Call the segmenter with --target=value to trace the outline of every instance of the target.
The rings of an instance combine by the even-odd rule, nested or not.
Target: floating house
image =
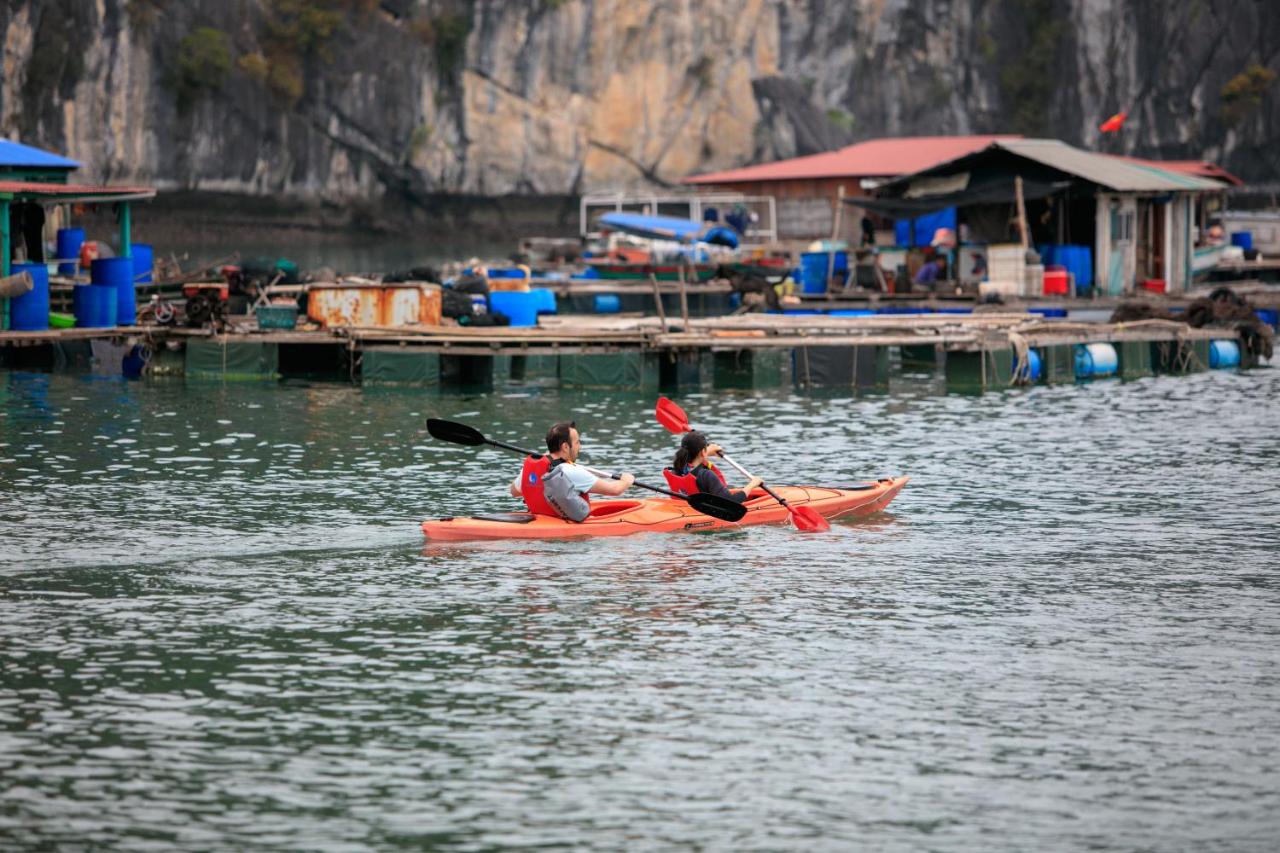
[[[832,151],[736,169],[692,176],[682,180],[685,185],[697,188],[714,188],[757,196],[772,196],[776,203],[777,238],[809,240],[832,237],[836,224],[834,220],[840,197],[850,201],[870,195],[874,189],[883,183],[983,149],[995,141],[1019,138],[1014,136],[981,135],[889,138],[869,140]],[[838,237],[854,242],[858,240],[861,214],[841,217]],[[877,228],[892,224],[878,219]]]
[[[857,200],[864,207],[901,220],[952,211],[961,242],[977,246],[1014,243],[1040,249],[1046,263],[1053,263],[1058,247],[1069,247],[1073,259],[1087,258],[1075,275],[1077,292],[1093,291],[1117,297],[1140,286],[1153,291],[1181,292],[1189,288],[1197,266],[1198,223],[1208,201],[1218,203],[1234,177],[1201,162],[1162,163],[1089,152],[1052,139],[998,139],[980,149],[890,182],[877,189],[877,198]],[[1022,295],[1038,295],[1028,288]]]
[[[153,188],[136,186],[106,186],[69,183],[71,174],[81,164],[56,154],[8,140],[0,140],[0,280],[8,278],[13,270],[16,240],[22,241],[24,259],[33,262],[23,265],[23,270],[35,279],[34,289],[15,297],[0,294],[0,330],[19,324],[25,329],[47,327],[49,296],[48,271],[43,247],[47,208],[75,204],[118,203],[119,258],[133,259],[131,206],[132,202],[153,199],[156,193]],[[84,234],[78,229],[67,228],[59,231],[59,255],[67,255],[59,270],[72,276],[79,270],[76,261]],[[129,274],[127,294],[123,282],[120,287],[122,305],[132,302],[134,277]],[[19,303],[21,322],[11,324],[14,306]],[[121,317],[132,317],[132,309],[122,309]],[[23,227],[14,228],[19,218]]]

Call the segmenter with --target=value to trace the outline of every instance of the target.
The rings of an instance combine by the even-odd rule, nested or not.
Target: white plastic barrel
[[[1118,357],[1115,349],[1110,343],[1093,343],[1075,346],[1075,374],[1078,379],[1087,379],[1112,375],[1118,370]]]

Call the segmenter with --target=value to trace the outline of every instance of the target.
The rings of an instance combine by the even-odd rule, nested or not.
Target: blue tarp
[[[956,207],[950,207],[913,219],[895,219],[895,238],[897,246],[910,247],[925,247],[929,246],[937,229],[946,227],[955,230],[957,226]]]
[[[619,212],[613,212],[602,215],[599,220],[602,226],[644,238],[670,240],[688,242],[696,238],[703,231],[703,223],[678,218]]]

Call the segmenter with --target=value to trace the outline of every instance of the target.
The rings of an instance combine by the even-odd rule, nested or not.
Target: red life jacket
[[[664,468],[663,473],[670,490],[688,496],[699,492],[697,485],[696,469],[691,469],[688,474],[678,475],[670,468]],[[710,470],[724,483],[726,482],[724,477],[717,467],[705,466]]]
[[[521,476],[521,494],[526,506],[531,513],[551,516],[559,518],[559,514],[546,499],[543,492],[543,479],[553,466],[553,461],[548,455],[530,455],[524,460]],[[581,493],[583,499],[589,501],[591,497],[586,493]]]

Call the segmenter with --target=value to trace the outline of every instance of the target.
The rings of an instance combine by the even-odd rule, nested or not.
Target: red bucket
[[[1166,282],[1162,279],[1148,279],[1140,283],[1141,288],[1149,292],[1162,294],[1166,292]]]

